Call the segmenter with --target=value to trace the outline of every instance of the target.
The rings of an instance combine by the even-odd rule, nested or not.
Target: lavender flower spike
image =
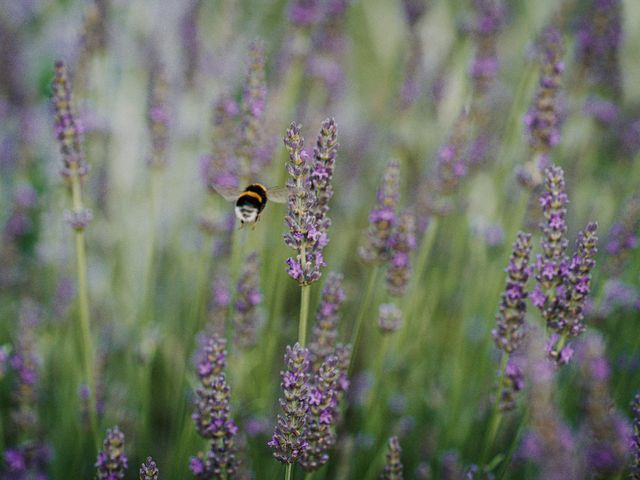
[[[507,353],[511,353],[518,349],[524,337],[524,325],[526,313],[526,305],[525,301],[527,294],[525,287],[530,271],[529,258],[532,247],[531,242],[531,235],[519,232],[513,246],[513,252],[506,271],[508,276],[507,283],[496,319],[496,328],[491,332],[497,347]]]
[[[401,449],[397,436],[394,436],[388,439],[388,451],[386,455],[386,463],[383,472],[381,476],[381,480],[403,480],[403,467],[400,456],[401,456]]]
[[[147,457],[146,462],[142,464],[139,473],[139,480],[158,480],[159,471],[157,467],[156,463],[151,457]]]
[[[314,190],[316,197],[316,204],[314,208],[315,214],[321,228],[326,231],[332,223],[327,216],[329,209],[329,203],[333,195],[332,182],[338,145],[337,140],[337,126],[333,118],[328,118],[322,122],[320,131],[314,151],[315,164],[310,173],[311,188]]]
[[[284,395],[279,401],[283,414],[278,415],[277,422],[274,434],[268,444],[274,451],[273,455],[280,462],[290,464],[297,462],[309,447],[306,436],[307,432],[307,415],[309,408],[309,370],[308,350],[297,343],[293,347],[287,346],[285,358],[287,369],[281,372],[282,381],[281,386]]]
[[[364,242],[359,250],[360,257],[367,263],[373,264],[385,262],[390,256],[390,237],[397,221],[396,211],[399,200],[400,180],[399,165],[397,161],[391,161],[387,166],[381,184],[378,189],[376,204],[369,214],[369,226]]]
[[[317,371],[320,366],[334,351],[336,347],[337,331],[337,323],[339,318],[338,311],[345,300],[347,295],[342,287],[343,275],[331,271],[328,276],[322,291],[320,303],[316,315],[316,324],[313,328],[311,340],[309,346],[310,356],[310,360],[313,367],[313,371]]]
[[[416,222],[413,213],[406,211],[399,216],[397,225],[389,240],[391,258],[387,269],[386,278],[387,291],[394,296],[402,296],[406,292],[411,276],[410,254],[416,247],[416,240],[415,236]]]
[[[261,170],[270,159],[261,152],[262,141],[262,124],[265,114],[267,90],[265,76],[265,48],[263,43],[255,40],[250,47],[250,62],[241,104],[241,116],[240,135],[238,149],[242,179],[247,180],[250,176]]]
[[[550,26],[542,33],[542,50],[539,84],[534,100],[524,118],[525,128],[527,134],[532,155],[531,165],[533,170],[526,173],[532,177],[526,180],[539,185],[539,174],[550,162],[549,156],[552,148],[559,143],[560,139],[559,119],[557,109],[557,97],[564,68],[563,55],[563,40],[561,32],[555,26]]]
[[[165,68],[158,59],[153,59],[149,73],[148,127],[151,138],[152,151],[148,161],[149,167],[161,169],[167,165],[167,153],[169,138],[169,114],[167,102],[168,92],[168,82]]]
[[[331,355],[320,367],[314,378],[314,385],[310,389],[308,398],[309,408],[307,416],[307,426],[306,435],[309,445],[300,460],[302,467],[307,471],[317,470],[329,460],[328,452],[336,443],[336,434],[334,430],[335,421],[337,416],[338,398],[338,383],[340,376],[337,357]]]
[[[633,414],[633,425],[632,450],[634,459],[630,469],[631,473],[630,479],[635,480],[640,480],[640,393],[635,395],[631,406]]]
[[[474,88],[478,95],[482,95],[486,94],[493,80],[497,76],[499,65],[497,54],[497,47],[498,35],[504,26],[506,14],[505,7],[502,0],[474,0],[474,6],[476,13],[476,20],[473,29],[473,33],[475,38],[476,50],[471,70],[471,74],[474,84]]]
[[[247,257],[237,285],[237,296],[235,304],[236,310],[234,318],[235,333],[234,338],[235,344],[242,349],[248,349],[256,345],[257,339],[257,331],[259,324],[259,320],[258,307],[261,301],[261,295],[259,287],[259,266],[257,254],[254,252]]]
[[[107,434],[103,443],[103,450],[99,452],[95,466],[97,467],[97,478],[101,480],[114,480],[123,479],[128,465],[128,460],[124,452],[124,444],[125,438],[123,434],[117,426],[112,429],[107,429]]]
[[[297,252],[296,256],[287,259],[288,268],[287,273],[302,286],[311,284],[321,277],[320,267],[325,265],[321,250],[329,242],[326,232],[318,221],[315,213],[316,201],[316,192],[312,189],[311,174],[311,168],[308,155],[304,150],[304,139],[301,135],[301,127],[292,122],[283,141],[289,153],[289,161],[287,168],[290,175],[287,185],[291,191],[288,203],[288,213],[285,220],[290,231],[284,235],[285,243]]]
[[[400,328],[402,321],[402,313],[398,307],[395,304],[391,303],[389,304],[380,304],[379,309],[378,326],[381,332],[384,334],[392,333],[396,331]]]
[[[210,449],[206,452],[199,452],[197,456],[190,459],[190,469],[197,479],[208,480],[215,478],[233,478],[238,468],[235,439],[238,430],[236,424],[230,417],[230,390],[222,371],[226,362],[225,340],[221,337],[214,335],[207,340],[202,349],[201,358],[197,370],[202,385],[197,389],[195,408],[192,417],[199,435],[210,441]]]

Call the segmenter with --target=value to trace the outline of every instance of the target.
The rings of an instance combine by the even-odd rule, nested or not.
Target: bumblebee
[[[255,224],[258,220],[269,199],[276,203],[284,203],[288,200],[289,190],[287,187],[283,187],[267,189],[265,186],[259,183],[252,183],[242,190],[236,188],[213,185],[213,187],[226,201],[235,201],[235,214],[242,224]]]

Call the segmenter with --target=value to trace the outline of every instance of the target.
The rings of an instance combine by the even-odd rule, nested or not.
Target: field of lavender
[[[536,2],[521,0],[28,0],[1,0],[0,15],[0,465],[1,479],[432,479],[640,479],[640,324],[640,254],[637,247],[640,217],[640,4],[635,0],[571,0]]]

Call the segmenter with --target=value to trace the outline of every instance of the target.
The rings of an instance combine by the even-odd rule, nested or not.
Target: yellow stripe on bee
[[[242,192],[241,197],[246,195],[256,199],[257,201],[261,203],[264,201],[263,200],[262,196],[255,192],[251,191],[244,191],[246,192]]]

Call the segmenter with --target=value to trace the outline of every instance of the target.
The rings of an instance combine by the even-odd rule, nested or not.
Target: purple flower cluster
[[[117,480],[125,478],[125,474],[128,467],[128,460],[124,450],[125,436],[117,426],[112,429],[108,429],[103,444],[103,449],[99,452],[95,466],[97,469],[97,478],[100,480]]]
[[[141,466],[139,473],[139,480],[158,480],[159,471],[157,467],[156,463],[151,457],[147,457],[147,460]]]
[[[321,275],[320,268],[325,265],[322,251],[328,242],[327,230],[330,224],[327,214],[329,201],[333,193],[331,188],[337,144],[336,139],[336,127],[334,119],[328,119],[323,122],[314,153],[313,164],[304,149],[304,139],[301,135],[301,127],[292,122],[283,141],[290,155],[287,169],[290,176],[287,185],[290,191],[288,205],[288,213],[285,220],[289,230],[284,237],[286,244],[297,252],[296,256],[287,259],[287,273],[301,285],[308,285],[318,280]]]
[[[214,334],[207,339],[203,346],[197,368],[197,372],[202,384],[196,391],[195,409],[192,417],[199,435],[210,441],[210,449],[206,452],[200,452],[190,459],[190,469],[197,479],[206,480],[222,477],[233,478],[238,468],[238,461],[236,455],[235,437],[238,431],[236,424],[230,417],[230,390],[223,373],[226,363],[225,339]]]
[[[289,22],[298,28],[302,28],[303,29],[308,28],[316,24],[320,18],[321,14],[321,3],[317,0],[291,0],[288,7],[288,16]]]
[[[557,98],[560,85],[565,66],[562,59],[564,52],[562,33],[554,26],[550,26],[543,32],[541,42],[541,61],[539,83],[533,102],[524,118],[525,128],[529,139],[529,143],[533,156],[533,162],[541,171],[550,163],[549,155],[552,148],[560,142],[560,125],[557,107],[558,103]]]
[[[631,445],[633,456],[633,462],[631,466],[631,474],[630,478],[634,480],[640,480],[640,393],[635,395],[631,406],[633,415],[633,433]]]
[[[63,159],[63,168],[61,172],[64,177],[68,178],[75,176],[82,178],[88,173],[88,169],[82,148],[82,129],[75,111],[72,96],[72,89],[68,71],[64,62],[59,60],[55,65],[55,75],[52,84],[52,98],[55,111],[55,132],[60,145],[60,149]]]
[[[262,297],[259,287],[259,263],[257,253],[253,252],[246,259],[239,278],[237,286],[237,292],[235,304],[234,325],[235,330],[234,335],[234,342],[240,349],[248,349],[256,345],[257,341],[257,332],[260,322],[260,318],[258,310]]]
[[[328,450],[334,446],[336,441],[336,434],[334,430],[338,404],[338,384],[340,377],[337,357],[331,355],[321,365],[314,377],[313,383],[310,387],[308,397],[308,409],[305,434],[308,445],[300,459],[301,466],[307,471],[317,470],[329,460]]]
[[[408,286],[411,276],[410,254],[416,247],[416,239],[415,235],[416,225],[415,217],[412,212],[404,211],[399,216],[396,227],[390,237],[389,242],[391,257],[387,266],[386,279],[387,290],[389,294],[398,297],[404,295]]]
[[[316,315],[316,324],[314,325],[309,346],[310,359],[313,370],[317,371],[321,364],[335,351],[338,332],[337,330],[339,317],[338,311],[346,298],[345,292],[342,286],[343,279],[342,275],[331,271],[328,275],[322,291],[321,298]]]
[[[534,274],[537,284],[530,296],[532,302],[540,311],[548,327],[553,333],[547,348],[551,357],[560,364],[566,363],[572,356],[571,346],[564,346],[568,336],[577,336],[584,331],[583,321],[586,298],[590,290],[591,271],[595,265],[595,255],[597,251],[597,225],[591,222],[578,236],[575,252],[570,259],[566,254],[568,242],[565,236],[567,228],[566,223],[566,206],[568,198],[565,192],[564,174],[561,168],[553,166],[545,170],[545,191],[539,196],[545,220],[541,225],[543,236],[541,243],[543,254],[537,256],[534,268]]]
[[[388,439],[388,451],[386,455],[386,460],[384,469],[380,478],[383,480],[403,480],[403,466],[401,460],[401,449],[397,435]]]
[[[527,293],[525,288],[530,272],[529,260],[532,247],[530,234],[519,232],[512,248],[512,254],[507,269],[507,283],[501,301],[499,311],[496,317],[496,327],[492,331],[492,335],[498,348],[509,354],[517,350],[520,346],[524,337],[525,331],[526,303]]]
[[[397,210],[400,192],[400,176],[399,165],[397,161],[391,161],[387,166],[381,183],[378,189],[376,204],[369,214],[369,225],[364,242],[359,249],[359,255],[366,263],[379,264],[388,260],[390,256],[390,239],[397,222]]]
[[[474,84],[474,88],[478,95],[485,95],[497,75],[499,67],[497,52],[497,43],[498,37],[505,24],[506,10],[502,0],[474,0],[474,4],[476,15],[473,31],[476,50],[471,69],[471,75]]]
[[[264,148],[263,129],[264,119],[266,108],[267,90],[265,74],[265,47],[261,41],[256,41],[251,44],[249,54],[249,66],[242,98],[241,109],[241,120],[239,134],[239,142],[237,150],[241,175],[242,179],[247,180],[262,170],[270,160],[270,152]]]
[[[581,442],[586,458],[584,463],[588,472],[598,478],[613,478],[619,475],[627,462],[632,434],[631,428],[627,421],[614,407],[608,388],[610,369],[605,356],[604,342],[601,336],[594,333],[584,338],[578,346],[576,355],[583,379],[583,407],[586,415],[580,432]]]
[[[5,478],[13,480],[28,480],[32,479],[45,480],[49,478],[46,472],[51,459],[51,451],[47,446],[36,443],[29,442],[23,444],[16,448],[10,448],[4,451],[4,460],[6,467],[5,473],[8,475]]]
[[[213,104],[212,132],[211,143],[212,147],[211,154],[201,158],[201,171],[206,187],[214,193],[214,186],[233,187],[238,187],[239,168],[236,156],[236,131],[240,110],[235,100],[229,96],[223,95]]]
[[[155,168],[162,168],[166,166],[167,160],[169,137],[169,127],[170,115],[168,105],[168,83],[166,70],[163,64],[158,60],[152,62],[149,73],[148,109],[147,114],[148,127],[151,139],[151,154],[147,162],[150,167]]]
[[[585,14],[579,25],[576,37],[576,53],[578,61],[582,66],[590,84],[607,93],[617,100],[622,95],[622,77],[620,69],[619,55],[622,38],[622,0],[592,0],[585,10]]]
[[[285,357],[286,370],[281,372],[283,397],[278,401],[284,413],[277,416],[277,424],[272,438],[267,445],[272,448],[274,457],[280,462],[290,464],[298,461],[309,447],[305,434],[307,425],[307,418],[309,407],[309,351],[296,343],[293,347],[287,346]]]

